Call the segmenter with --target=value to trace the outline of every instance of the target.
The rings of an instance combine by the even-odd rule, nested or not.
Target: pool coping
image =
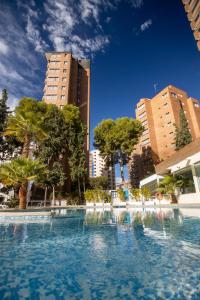
[[[41,207],[30,207],[25,210],[9,208],[11,209],[1,209],[0,212],[0,216],[15,216],[13,215],[20,216],[25,216],[23,215],[30,216],[49,216],[51,215],[51,211],[57,209],[95,209],[102,209],[103,211],[104,207],[89,207],[85,205],[70,205],[66,206],[61,206]],[[137,205],[117,206],[111,206],[110,209],[119,209],[140,208],[147,209],[150,208],[161,208],[159,209],[166,208],[176,209],[181,208],[194,208],[192,209],[199,208],[200,210],[200,204],[194,203],[190,203],[186,204],[178,204],[148,205],[141,205],[135,206]]]

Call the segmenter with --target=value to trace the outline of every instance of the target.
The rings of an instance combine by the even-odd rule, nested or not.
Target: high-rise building
[[[105,161],[100,154],[100,151],[98,150],[94,150],[90,151],[90,156],[89,173],[90,177],[95,177],[104,176],[108,178],[108,181],[109,189],[113,190],[114,188],[115,190],[115,170],[114,166],[107,167]]]
[[[200,0],[182,0],[185,10],[187,14],[188,19],[190,23],[190,25],[194,35],[194,37],[197,42],[198,49],[200,50]]]
[[[82,120],[87,127],[87,133],[86,150],[88,159],[89,161],[89,138],[90,116],[90,61],[85,59],[75,59],[70,52],[49,52],[46,53],[47,65],[47,69],[45,83],[43,100],[49,104],[55,104],[61,108],[67,104],[72,104],[78,106],[80,110]]]
[[[135,113],[138,120],[140,120],[145,129],[133,154],[129,168],[130,172],[130,177],[132,184],[137,186],[140,180],[154,172],[154,166],[158,163],[168,158],[176,151],[175,142],[175,124],[179,125],[179,115],[180,109],[183,109],[187,120],[192,139],[195,140],[200,137],[200,106],[198,100],[188,96],[186,92],[171,85],[164,89],[151,99],[145,98],[141,99],[137,104]]]

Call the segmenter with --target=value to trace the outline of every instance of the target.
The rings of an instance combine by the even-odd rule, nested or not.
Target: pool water
[[[49,299],[82,299],[86,300],[95,299],[127,299],[169,299],[182,300],[187,299],[200,300],[200,210],[196,209],[184,210],[140,210],[115,209],[111,212],[76,210],[66,210],[58,211],[55,217],[44,222],[25,222],[0,224],[0,299]]]

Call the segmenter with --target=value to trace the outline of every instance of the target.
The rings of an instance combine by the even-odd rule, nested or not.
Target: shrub
[[[120,201],[125,201],[125,194],[123,190],[121,189],[117,190],[117,191]]]
[[[9,208],[15,208],[19,206],[19,199],[13,198],[11,198],[7,203],[6,201],[6,206],[7,204]]]
[[[143,199],[148,200],[151,196],[151,191],[146,187],[142,187],[141,190],[141,195],[145,198]]]
[[[132,188],[130,191],[133,197],[133,199],[134,197],[136,201],[139,201],[140,199],[141,194],[141,190],[138,188]]]

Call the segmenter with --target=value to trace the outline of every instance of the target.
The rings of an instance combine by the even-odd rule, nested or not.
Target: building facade
[[[160,181],[162,180],[165,175],[169,174],[173,174],[174,177],[178,179],[184,179],[186,184],[181,187],[176,189],[176,193],[178,202],[182,204],[196,203],[200,204],[200,138],[187,145],[183,148],[179,150],[170,157],[156,166],[155,170],[155,174],[139,182],[141,187],[146,187],[151,190],[152,194],[155,194]]]
[[[185,10],[187,14],[188,19],[190,23],[191,28],[193,32],[195,40],[197,41],[197,46],[200,51],[200,0],[182,0]]]
[[[50,104],[54,104],[61,108],[67,104],[72,104],[78,106],[80,110],[82,120],[87,127],[87,132],[86,149],[88,161],[89,161],[89,139],[90,117],[90,61],[83,59],[75,59],[70,52],[47,52],[46,55],[47,63],[47,67],[44,90],[44,94],[43,99],[46,103]]]
[[[130,177],[132,184],[138,186],[141,179],[154,173],[156,164],[168,158],[175,153],[176,149],[175,140],[175,124],[179,127],[179,115],[180,109],[183,109],[187,120],[192,139],[195,140],[200,137],[200,106],[198,100],[188,96],[186,92],[171,85],[164,89],[154,97],[151,99],[145,98],[140,100],[137,104],[135,113],[138,120],[140,120],[145,129],[141,138],[133,154],[130,165]]]
[[[114,166],[112,167],[107,167],[105,161],[100,154],[100,151],[98,150],[93,150],[91,151],[90,152],[90,156],[89,173],[90,177],[97,177],[104,176],[108,178],[108,183],[110,191],[115,189],[115,170]]]

